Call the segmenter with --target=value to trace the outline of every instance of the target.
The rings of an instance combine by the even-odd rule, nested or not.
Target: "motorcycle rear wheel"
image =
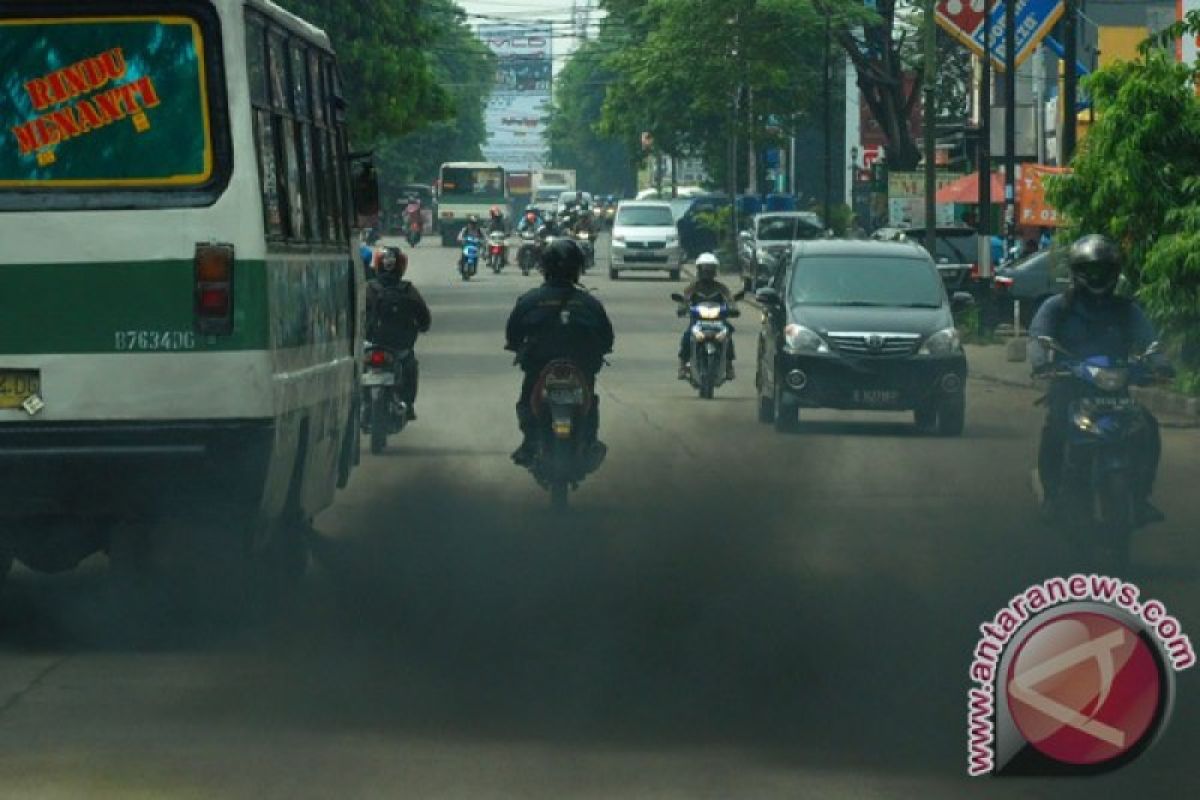
[[[387,398],[381,393],[372,404],[371,417],[370,450],[373,455],[379,455],[386,449],[388,435]]]

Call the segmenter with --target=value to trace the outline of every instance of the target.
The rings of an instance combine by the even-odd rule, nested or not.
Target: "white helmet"
[[[716,255],[710,252],[706,252],[698,256],[695,263],[698,278],[711,280],[715,278],[719,269],[720,263]]]

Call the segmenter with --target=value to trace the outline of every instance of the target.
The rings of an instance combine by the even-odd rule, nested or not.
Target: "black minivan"
[[[800,408],[911,410],[919,429],[948,436],[960,436],[964,428],[967,363],[951,313],[970,306],[972,297],[958,292],[951,303],[933,260],[924,249],[914,243],[837,240],[798,243],[790,261],[780,263],[770,283],[755,294],[765,313],[759,342],[756,379],[760,420],[786,432],[797,425]]]

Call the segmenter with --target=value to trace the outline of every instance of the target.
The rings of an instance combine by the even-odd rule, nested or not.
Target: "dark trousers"
[[[419,383],[419,360],[413,355],[397,364],[397,372],[402,384],[401,398],[409,407],[413,407],[417,398]]]
[[[1071,422],[1069,416],[1071,403],[1079,395],[1069,383],[1058,383],[1051,386],[1048,398],[1048,409],[1042,430],[1038,456],[1039,474],[1046,497],[1056,496],[1061,487],[1064,450]],[[1152,493],[1161,456],[1161,433],[1156,419],[1148,411],[1144,413],[1146,424],[1141,434],[1133,444],[1136,469],[1135,482],[1132,488],[1134,496],[1140,500],[1148,499]]]
[[[519,428],[527,438],[536,430],[536,419],[533,413],[530,399],[534,388],[540,376],[542,367],[534,369],[525,370],[519,397],[516,406],[516,411]],[[587,375],[589,386],[593,394],[593,400],[584,431],[585,438],[590,441],[594,441],[598,438],[599,420],[599,408],[600,398],[595,392],[595,375]]]

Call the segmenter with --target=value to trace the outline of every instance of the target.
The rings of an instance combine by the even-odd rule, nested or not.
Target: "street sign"
[[[1016,65],[1020,66],[1050,32],[1064,12],[1063,0],[1015,0]],[[984,29],[986,0],[938,0],[936,7],[936,18],[939,25],[948,33],[977,55],[983,56]],[[993,65],[999,72],[1005,69],[1004,53],[1005,43],[1005,16],[1006,0],[992,0],[990,12],[990,46]]]
[[[1044,179],[1045,175],[1060,175],[1069,174],[1070,169],[1028,164],[1022,166],[1020,181],[1019,216],[1019,224],[1026,226],[1049,227],[1059,227],[1065,224],[1055,208],[1048,203],[1045,193]]]

